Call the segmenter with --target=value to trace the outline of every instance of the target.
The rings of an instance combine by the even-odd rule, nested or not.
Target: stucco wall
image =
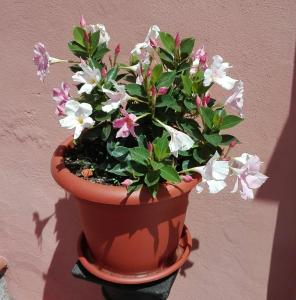
[[[82,1],[31,1],[1,0],[0,37],[0,99],[1,103],[0,116],[0,191],[0,254],[8,258],[10,267],[7,277],[10,292],[16,300],[46,300],[101,299],[99,287],[71,278],[70,271],[76,256],[76,241],[79,229],[75,208],[50,176],[49,167],[50,156],[58,143],[64,139],[69,132],[60,128],[53,113],[54,107],[50,91],[63,80],[70,80],[70,72],[62,66],[53,66],[43,85],[38,81],[32,61],[32,47],[35,42],[43,41],[53,56],[68,57],[66,42],[71,38],[71,27],[79,22],[79,16],[83,13],[87,21],[104,23],[111,35],[113,48],[119,41],[122,48],[122,60],[126,59],[131,48],[143,39],[150,25],[158,24],[162,30],[196,37],[198,45],[205,44],[209,56],[220,54],[235,67],[230,71],[234,78],[241,78],[245,84],[245,107],[246,121],[235,130],[237,135],[244,143],[236,149],[237,154],[246,151],[258,154],[265,163],[264,168],[271,177],[254,202],[245,202],[227,192],[213,196],[192,194],[187,219],[196,246],[184,271],[178,277],[169,299],[204,300],[222,299],[229,300],[294,300],[296,280],[296,203],[293,191],[295,159],[296,83],[294,66],[296,2],[292,0],[237,0],[179,1],[175,0],[155,1],[90,0]],[[217,95],[222,95],[218,88]]]

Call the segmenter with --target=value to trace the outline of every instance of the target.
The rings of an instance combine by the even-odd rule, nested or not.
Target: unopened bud
[[[152,74],[152,71],[150,67],[149,67],[147,71],[147,77],[150,78]]]
[[[210,100],[210,95],[208,91],[207,91],[204,96],[202,102],[203,106],[207,107]]]
[[[200,108],[202,105],[202,100],[201,99],[197,94],[196,98],[196,102],[197,108]]]
[[[158,91],[158,92],[160,95],[164,95],[168,92],[168,88],[166,87],[160,87]]]
[[[233,148],[234,147],[237,145],[237,141],[235,138],[234,141],[233,139],[229,145],[229,147]]]
[[[178,33],[177,32],[175,39],[175,47],[178,48],[180,46],[181,42],[180,34]]]
[[[148,142],[147,147],[148,152],[151,153],[153,152],[153,144],[150,142]]]
[[[115,49],[115,56],[118,56],[120,52],[120,44],[118,44]]]
[[[152,97],[156,97],[157,93],[156,87],[154,86],[152,86],[151,91],[151,93]]]
[[[134,182],[130,179],[126,179],[120,183],[122,184],[120,185],[127,187],[133,183]]]
[[[107,75],[107,70],[105,66],[103,66],[101,70],[102,79],[103,77],[104,79]]]
[[[83,16],[84,15],[81,15],[80,22],[80,26],[84,28],[85,26],[86,28],[86,22]]]
[[[191,182],[193,180],[192,176],[188,175],[182,175],[181,178],[184,182]]]

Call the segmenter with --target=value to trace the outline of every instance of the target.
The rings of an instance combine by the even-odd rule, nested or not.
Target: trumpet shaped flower
[[[199,194],[203,191],[205,186],[207,185],[210,193],[217,193],[224,189],[226,186],[225,180],[229,173],[229,162],[227,161],[219,160],[220,156],[218,152],[216,152],[213,156],[207,163],[205,166],[196,167],[192,169],[192,170],[201,174],[202,178],[202,182],[196,186],[196,190]]]
[[[53,100],[55,100],[57,105],[56,109],[55,114],[59,116],[63,116],[66,103],[70,100],[70,94],[69,96],[70,87],[68,83],[62,82],[61,84],[61,88],[54,88],[53,91]]]
[[[186,134],[182,132],[177,130],[174,128],[163,123],[159,121],[158,121],[168,132],[170,134],[170,138],[169,147],[172,154],[176,157],[178,157],[178,151],[185,151],[191,149],[194,144],[194,141]]]
[[[101,74],[99,69],[93,69],[83,61],[81,62],[79,66],[81,67],[82,71],[79,71],[75,73],[72,77],[73,81],[77,83],[82,85],[78,92],[80,94],[84,93],[89,94],[90,94],[95,86],[100,82],[101,78]]]
[[[112,81],[113,84],[116,90],[117,91],[111,91],[113,90],[105,89],[103,86],[102,91],[110,98],[105,102],[101,104],[103,104],[102,109],[103,111],[108,113],[109,112],[120,107],[120,105],[125,109],[127,102],[130,98],[130,96],[126,93],[124,85],[120,85],[118,84],[114,81]]]
[[[205,70],[204,74],[204,78],[203,85],[207,87],[211,85],[212,83],[216,83],[221,86],[227,90],[231,90],[234,87],[236,80],[226,75],[226,74],[225,70],[232,67],[227,62],[223,62],[223,58],[219,55],[215,55],[213,58],[213,62],[210,67]]]
[[[241,197],[245,200],[254,199],[254,194],[253,190],[258,188],[269,178],[260,172],[260,168],[262,163],[257,155],[252,155],[247,153],[243,153],[240,157],[233,158],[233,164],[230,168],[237,177],[235,185],[232,192],[236,192],[239,190]]]
[[[98,31],[100,32],[99,44],[106,43],[108,45],[109,40],[110,42],[110,36],[108,32],[106,30],[105,25],[101,24],[96,24],[94,25],[88,25],[86,26],[86,30],[89,34],[89,32],[94,33]]]
[[[92,107],[90,104],[86,103],[80,103],[74,100],[70,100],[66,103],[64,112],[66,116],[66,117],[60,120],[60,125],[68,129],[75,129],[74,135],[74,139],[77,139],[80,135],[83,130],[83,129],[92,127],[93,126],[95,122],[90,116],[92,113]]]
[[[116,128],[120,128],[117,133],[116,136],[116,138],[123,137],[121,138],[125,138],[127,137],[131,134],[134,138],[135,136],[136,138],[135,127],[139,125],[136,122],[137,118],[136,115],[132,114],[128,114],[123,108],[121,111],[123,115],[123,117],[115,120],[113,122],[113,127]]]
[[[239,117],[243,117],[243,113],[242,110],[244,102],[243,96],[244,88],[243,83],[244,82],[240,81],[236,84],[234,92],[225,102],[225,106],[228,107],[238,114],[241,116]]]
[[[203,69],[205,69],[208,67],[207,64],[207,57],[206,53],[204,49],[204,46],[202,46],[202,48],[197,49],[195,53],[193,54],[192,59],[193,60],[192,65],[190,69],[190,74],[195,74],[197,71],[199,67]]]

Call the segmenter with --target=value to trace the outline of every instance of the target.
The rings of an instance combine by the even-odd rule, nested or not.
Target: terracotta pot
[[[199,176],[189,183],[183,182],[175,185],[169,184],[162,184],[156,199],[152,198],[146,188],[137,191],[128,196],[125,187],[92,183],[74,175],[64,166],[63,160],[64,153],[67,148],[72,146],[72,137],[70,137],[57,148],[52,158],[51,165],[52,175],[58,184],[73,195],[77,200],[80,213],[82,228],[91,252],[99,268],[122,274],[139,274],[157,270],[166,264],[175,253],[183,228],[188,202],[188,194],[200,180]]]

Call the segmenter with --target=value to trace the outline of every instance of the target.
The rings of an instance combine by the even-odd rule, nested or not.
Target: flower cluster
[[[201,192],[206,186],[210,193],[216,193],[227,187],[226,178],[232,175],[235,179],[233,192],[239,191],[243,199],[254,199],[254,191],[266,181],[267,177],[260,172],[261,162],[258,156],[245,153],[238,157],[231,158],[229,154],[232,148],[240,143],[238,139],[224,131],[237,125],[243,120],[243,82],[232,78],[226,72],[232,67],[219,55],[214,55],[211,62],[203,46],[194,50],[195,41],[192,37],[182,39],[179,33],[174,37],[169,33],[161,31],[157,25],[151,26],[144,41],[135,45],[131,52],[129,64],[119,63],[120,45],[116,46],[111,54],[105,59],[109,49],[110,36],[103,24],[89,25],[82,16],[79,25],[73,29],[73,40],[68,43],[70,51],[76,56],[78,60],[67,60],[54,58],[50,56],[42,43],[36,43],[33,60],[37,67],[37,75],[43,81],[49,71],[49,66],[54,63],[68,63],[74,73],[72,79],[77,88],[77,93],[70,92],[70,84],[62,82],[60,88],[53,88],[53,99],[56,103],[56,115],[60,117],[60,126],[74,130],[74,148],[66,154],[65,160],[69,169],[85,179],[125,186],[129,194],[145,185],[156,198],[159,185],[166,182],[173,183],[193,180],[195,172],[202,175],[202,181],[196,187],[197,192]],[[227,91],[234,90],[222,103],[213,98],[210,89],[215,83]]]

